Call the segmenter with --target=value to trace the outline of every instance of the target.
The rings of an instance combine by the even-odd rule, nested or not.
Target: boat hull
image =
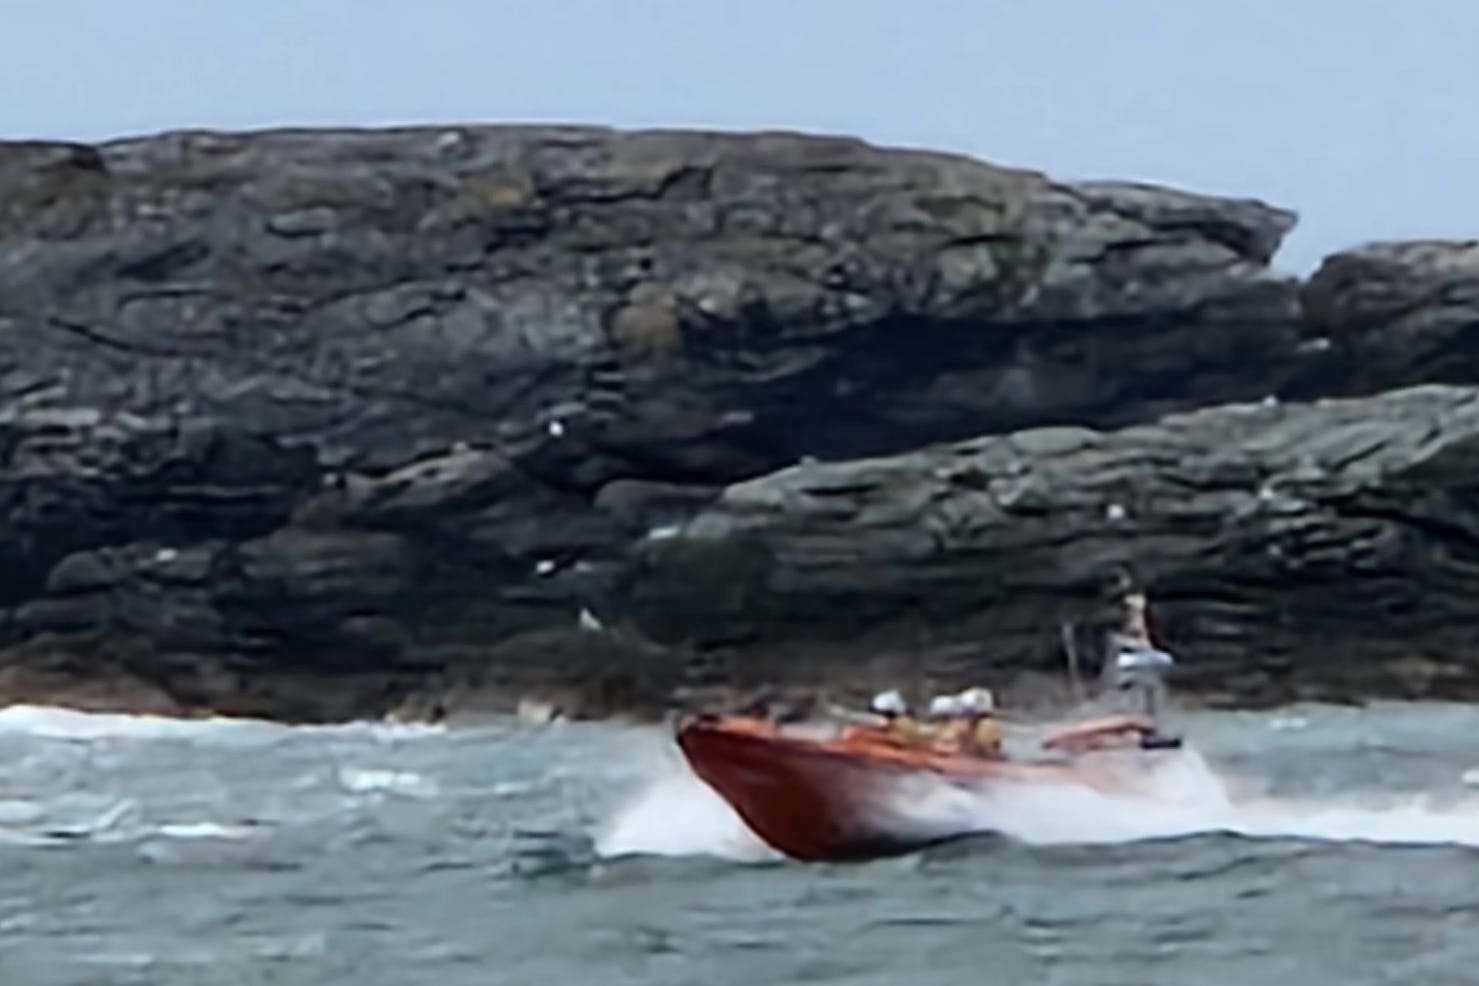
[[[888,803],[908,765],[876,762],[826,744],[704,723],[689,724],[678,732],[678,743],[696,774],[730,804],[749,827],[770,846],[797,860],[846,862],[901,855],[953,836],[948,833],[904,833],[885,821]]]
[[[909,808],[925,791],[952,786],[980,792],[998,784],[1068,783],[1121,794],[1128,791],[1126,776],[1102,772],[1077,763],[1025,762],[994,760],[893,744],[876,731],[862,730],[838,736],[814,737],[788,733],[763,719],[699,717],[680,726],[676,740],[693,771],[734,809],[747,826],[768,845],[791,858],[811,862],[853,862],[904,854],[972,834],[975,830],[950,817],[934,818]]]

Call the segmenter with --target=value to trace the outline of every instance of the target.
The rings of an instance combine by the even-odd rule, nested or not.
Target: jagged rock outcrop
[[[1305,286],[1302,293],[1307,352],[1328,351],[1328,359],[1304,363],[1309,377],[1295,383],[1296,392],[1356,395],[1421,383],[1479,383],[1479,241],[1427,241],[1377,242],[1328,257]]]
[[[877,651],[879,639],[916,639],[894,671],[949,679],[1062,665],[1057,626],[1077,613],[1096,575],[1127,566],[1149,591],[1154,629],[1185,661],[1183,681],[1245,701],[1392,693],[1479,695],[1479,596],[1479,388],[1428,386],[1370,398],[1288,406],[1258,404],[1207,409],[1109,433],[1074,427],[1036,429],[870,460],[799,466],[731,487],[672,538],[644,543],[631,601],[641,623],[660,639],[727,641],[804,651],[810,639],[828,653]],[[941,655],[939,666],[910,667],[931,648]]]
[[[1100,561],[1129,560],[1146,569],[1200,669],[1256,645],[1243,635],[1279,594],[1252,551],[1215,524],[1217,489],[1186,498],[1196,522],[1128,543],[1061,520],[1100,510],[1138,477],[1174,487],[1177,456],[1231,470],[1285,467],[1231,447],[1247,434],[1223,423],[1152,422],[1167,412],[1285,393],[1343,392],[1385,338],[1375,324],[1318,346],[1325,325],[1351,325],[1351,284],[1328,269],[1305,289],[1266,267],[1294,215],[1264,204],[1119,182],[1070,182],[954,156],[791,134],[632,133],[575,127],[460,127],[410,130],[176,133],[100,145],[0,142],[0,561],[0,697],[333,719],[572,679],[595,683],[595,705],[653,704],[677,686],[896,671],[917,658],[945,677],[1008,661],[1042,667],[1059,612]],[[1082,432],[1028,431],[971,453],[1086,485],[1038,489],[1012,507],[915,473],[944,452],[910,449],[987,434],[1063,425],[1148,428],[1082,439],[1093,452],[1054,445]],[[869,477],[797,507],[739,508],[812,475]],[[1300,633],[1329,636],[1321,614],[1277,639],[1311,681],[1334,665],[1303,660]],[[1417,428],[1431,411],[1454,442],[1468,418],[1406,402],[1393,428]],[[1254,411],[1297,431],[1331,411]],[[929,548],[981,526],[982,550]],[[1428,325],[1400,301],[1383,302],[1401,324]],[[576,629],[581,614],[618,627],[615,633]],[[898,479],[886,496],[870,489],[879,474]],[[1003,643],[983,659],[977,630]],[[1043,517],[1016,516],[1038,495]],[[1352,652],[1377,654],[1380,633]],[[1432,655],[1452,656],[1435,629]]]
[[[1069,183],[954,156],[790,134],[626,133],[595,128],[459,127],[355,132],[177,133],[94,146],[28,142],[0,143],[0,490],[6,510],[0,664],[37,670],[12,695],[93,667],[157,689],[185,709],[205,706],[305,716],[379,707],[412,682],[483,659],[504,640],[573,621],[583,606],[612,619],[632,540],[681,521],[728,485],[801,460],[898,452],[921,443],[1050,422],[1126,423],[1200,403],[1261,395],[1299,367],[1296,284],[1265,267],[1294,216],[1271,206],[1122,183]]]
[[[498,444],[548,484],[587,491],[624,476],[724,483],[787,465],[806,455],[829,458],[897,451],[922,442],[1068,419],[1114,424],[1193,404],[1260,395],[1276,385],[1294,351],[1297,285],[1264,267],[1294,216],[1271,206],[1112,183],[1069,184],[952,155],[876,149],[857,141],[803,136],[495,127],[371,132],[181,133],[99,146],[0,143],[0,316],[5,342],[0,391],[8,402],[226,420],[285,441],[311,441],[326,469],[387,470],[460,441]]]

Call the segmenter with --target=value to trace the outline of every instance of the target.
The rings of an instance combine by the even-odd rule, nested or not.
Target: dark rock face
[[[895,452],[922,442],[1053,421],[1124,422],[1193,403],[1262,395],[1293,356],[1296,284],[1270,276],[1263,265],[1294,217],[1271,207],[1122,184],[1071,185],[950,155],[882,150],[841,138],[516,128],[226,135],[182,133],[100,147],[0,144],[0,317],[5,318],[6,400],[224,420],[283,441],[310,441],[325,468],[383,472],[459,441],[494,443],[548,484],[587,492],[620,477],[724,483],[813,457]],[[1249,364],[1264,368],[1255,395]]]
[[[687,525],[682,536],[643,547],[644,569],[631,594],[643,622],[662,638],[743,640],[748,644],[856,641],[861,652],[890,635],[927,641],[956,664],[919,670],[943,678],[1059,666],[1063,659],[1056,628],[1080,612],[1095,573],[1131,568],[1151,596],[1153,630],[1186,661],[1184,680],[1249,701],[1384,692],[1479,694],[1473,590],[1479,559],[1479,389],[1432,386],[1365,399],[1287,406],[1225,406],[1109,433],[1074,427],[1038,429],[873,460],[796,467],[733,487]],[[952,640],[966,644],[965,658],[939,646]]]
[[[1328,351],[1330,357],[1318,366],[1307,360],[1305,369],[1316,377],[1302,388],[1326,393],[1363,394],[1419,383],[1474,383],[1479,378],[1479,241],[1411,241],[1372,244],[1328,257],[1302,291],[1307,335],[1305,352]]]
[[[347,132],[177,133],[101,146],[0,142],[0,482],[7,526],[0,548],[0,694],[41,699],[98,676],[119,682],[118,702],[319,719],[378,713],[440,687],[464,693],[550,681],[600,680],[596,705],[648,704],[673,687],[867,664],[846,642],[866,622],[879,674],[893,674],[941,634],[941,675],[1047,662],[1026,626],[1066,598],[1064,586],[1110,556],[1135,560],[1193,630],[1180,633],[1201,667],[1252,643],[1228,637],[1205,613],[1255,621],[1279,594],[1258,544],[1237,555],[1211,498],[1176,536],[1104,541],[1061,518],[1087,516],[1143,478],[1172,502],[1176,459],[1217,453],[1232,474],[1277,466],[1231,448],[1245,433],[1225,424],[1149,423],[1166,413],[1277,394],[1395,385],[1462,362],[1461,327],[1464,261],[1419,262],[1448,306],[1432,324],[1398,257],[1335,261],[1304,289],[1266,268],[1294,215],[1266,205],[1123,183],[1068,183],[953,156],[789,134],[624,133],[593,128],[490,127]],[[953,452],[910,450],[985,434],[1067,425],[1152,428],[1104,437],[1040,429],[974,451],[988,487],[1003,455],[1035,479],[1027,518],[918,470]],[[1246,582],[1234,609],[1198,608],[1198,591],[1222,599],[1238,570]],[[986,659],[960,641],[984,626],[1005,644]],[[620,628],[616,635],[574,631],[581,609]],[[1426,342],[1382,349],[1394,319]],[[1372,303],[1364,264],[1394,271]],[[1321,410],[1257,412],[1294,428]],[[833,493],[795,492],[798,475],[840,485]],[[1339,345],[1311,345],[1326,323],[1341,328]],[[1208,570],[1167,560],[1211,551]],[[625,667],[595,674],[595,653]],[[1387,368],[1356,380],[1375,355]],[[1062,470],[1078,491],[1047,481]]]

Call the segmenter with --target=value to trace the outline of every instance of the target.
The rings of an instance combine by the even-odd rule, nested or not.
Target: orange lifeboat
[[[1124,791],[1124,779],[1076,761],[1017,761],[981,757],[920,745],[903,745],[880,729],[860,725],[821,734],[783,726],[761,717],[702,715],[681,722],[675,739],[693,771],[732,807],[753,832],[772,847],[796,860],[846,862],[900,855],[973,833],[951,821],[920,818],[899,807],[910,799],[911,782],[924,779],[977,790],[992,784],[1047,782],[1083,784],[1104,791]],[[1063,754],[1154,745],[1141,742],[1150,724],[1136,717],[1111,717],[1079,724],[1050,735],[1044,745]]]

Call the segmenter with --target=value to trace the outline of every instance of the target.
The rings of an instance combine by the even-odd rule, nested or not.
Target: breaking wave
[[[417,772],[381,766],[368,742],[380,747],[440,734],[443,727],[372,722],[307,727],[245,718],[182,719],[163,716],[92,712],[44,706],[12,705],[0,709],[0,752],[9,766],[0,781],[0,847],[135,843],[152,838],[175,842],[238,842],[262,837],[283,824],[314,820],[355,802],[371,803],[388,797],[432,800],[441,793],[435,781]],[[284,798],[269,786],[231,792],[229,783],[213,773],[193,776],[181,786],[159,785],[153,771],[174,769],[181,755],[207,763],[248,750],[253,757],[291,744],[297,747],[292,797]],[[173,746],[161,755],[150,749]]]
[[[261,719],[220,717],[191,719],[163,716],[91,712],[55,707],[17,704],[0,708],[0,736],[15,735],[46,739],[83,741],[109,739],[271,742],[286,737],[318,734],[368,737],[385,741],[406,740],[440,735],[446,731],[442,725],[367,721],[329,725],[290,725]]]

